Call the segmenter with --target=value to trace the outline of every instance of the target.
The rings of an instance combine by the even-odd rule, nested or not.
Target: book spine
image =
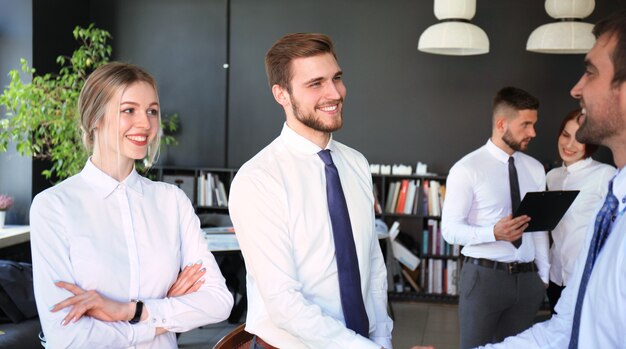
[[[409,180],[406,179],[401,181],[400,192],[399,190],[398,200],[395,211],[396,213],[400,214],[404,213],[404,208],[406,201],[408,188],[409,184]]]

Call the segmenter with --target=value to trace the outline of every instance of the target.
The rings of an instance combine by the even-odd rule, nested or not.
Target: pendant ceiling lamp
[[[424,52],[443,55],[475,55],[484,54],[489,52],[489,40],[486,34],[482,29],[475,25],[471,24],[469,20],[474,17],[476,10],[476,0],[434,0],[434,11],[435,15],[440,22],[429,27],[423,32],[419,39],[418,50]]]
[[[558,20],[557,22],[546,24],[539,27],[532,32],[528,39],[526,49],[533,52],[556,54],[580,54],[588,52],[595,43],[595,38],[592,33],[593,25],[580,21],[592,13],[595,6],[595,0],[545,0],[545,10],[550,16]]]

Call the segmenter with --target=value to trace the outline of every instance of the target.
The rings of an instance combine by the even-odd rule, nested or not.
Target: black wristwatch
[[[130,324],[135,324],[139,322],[140,321],[143,308],[143,303],[141,300],[137,300],[133,302],[137,303],[136,304],[136,308],[135,313],[132,319],[130,320],[129,321]]]

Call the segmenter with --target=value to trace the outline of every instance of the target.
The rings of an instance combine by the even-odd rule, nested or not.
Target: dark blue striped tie
[[[596,217],[595,226],[595,231],[591,241],[585,265],[581,279],[576,303],[574,316],[572,322],[572,329],[569,346],[569,349],[578,349],[578,344],[581,314],[583,302],[586,290],[593,268],[595,262],[611,230],[611,224],[615,218],[619,204],[618,199],[613,195],[612,190],[613,181],[610,181],[607,195],[604,204]]]
[[[369,323],[362,296],[360,275],[354,239],[347,206],[337,169],[334,164],[329,150],[323,150],[318,153],[325,165],[326,187],[328,206],[332,227],[336,256],[341,302],[346,326],[362,336],[369,337]]]

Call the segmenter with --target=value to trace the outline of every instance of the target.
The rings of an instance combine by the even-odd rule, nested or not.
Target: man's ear
[[[502,134],[504,134],[507,127],[507,118],[503,116],[496,116],[495,123],[495,127],[498,132]]]
[[[284,88],[278,84],[274,84],[272,87],[272,93],[274,97],[277,102],[278,103],[284,107],[286,107],[290,104],[290,100],[288,91]]]

